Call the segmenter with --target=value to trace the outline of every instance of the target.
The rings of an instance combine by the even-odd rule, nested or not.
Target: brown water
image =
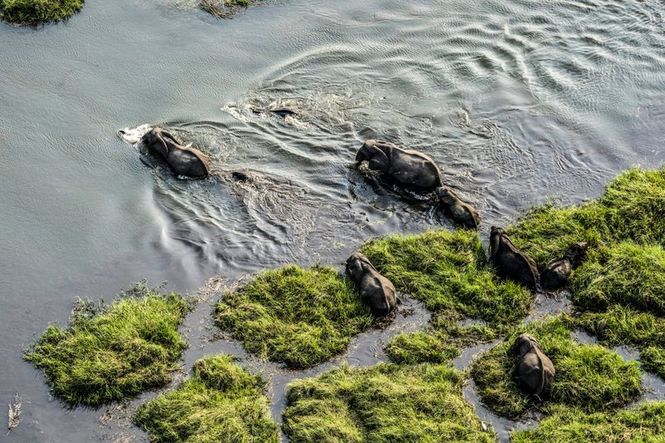
[[[287,262],[340,264],[366,238],[392,232],[415,232],[447,223],[423,205],[407,204],[369,185],[349,166],[362,140],[369,137],[385,138],[427,152],[443,167],[444,179],[478,207],[483,217],[483,236],[491,224],[505,224],[531,205],[554,199],[570,204],[597,195],[612,176],[631,165],[657,166],[665,160],[661,142],[665,119],[663,2],[655,1],[364,0],[278,0],[250,9],[232,20],[216,21],[187,2],[122,0],[103,2],[89,0],[81,13],[66,23],[33,29],[0,24],[0,350],[0,403],[9,403],[18,391],[23,397],[23,422],[6,441],[80,442],[115,439],[120,431],[140,436],[133,428],[98,423],[104,411],[66,410],[50,396],[42,375],[21,359],[21,351],[51,322],[65,323],[75,296],[108,299],[141,278],[189,292],[201,287],[208,277],[219,274],[231,280],[250,272]],[[216,176],[201,182],[179,181],[140,162],[137,150],[116,136],[119,128],[165,123],[215,158]],[[291,107],[300,115],[287,119],[253,114],[249,107],[266,107],[274,103]],[[371,334],[357,340],[359,355],[381,348]],[[240,183],[228,178],[236,170],[248,171],[251,180]],[[189,322],[208,317],[209,307],[203,304]],[[241,351],[236,343],[204,346],[203,350],[228,347]],[[200,345],[194,335],[186,366]],[[289,379],[276,375],[278,390]]]

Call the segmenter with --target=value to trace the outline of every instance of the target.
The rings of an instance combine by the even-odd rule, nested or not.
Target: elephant
[[[537,267],[534,261],[527,255],[518,249],[512,242],[503,229],[493,226],[491,228],[489,252],[489,258],[497,273],[502,278],[512,280],[525,286],[532,289],[536,289],[539,281]]]
[[[567,286],[569,277],[573,270],[580,266],[586,257],[588,246],[587,242],[580,242],[570,246],[562,259],[553,261],[548,264],[541,274],[540,279],[541,286],[544,290],[551,291],[555,291]]]
[[[350,278],[355,284],[359,292],[361,300],[368,306],[375,317],[383,317],[387,315],[395,309],[397,305],[397,299],[396,290],[393,284],[386,278],[379,273],[366,256],[358,252],[356,252],[349,257],[346,262],[346,271]]]
[[[162,128],[156,127],[145,134],[141,139],[143,146],[147,149],[148,153],[163,160],[176,175],[196,179],[206,178],[209,174],[209,161],[206,155],[197,149],[185,146],[171,134]]]
[[[537,342],[534,337],[528,334],[522,334],[517,337],[512,350],[515,361],[513,377],[520,388],[532,395],[539,396],[543,393],[549,391],[553,379],[555,375],[555,369],[551,360],[540,349]]]
[[[442,186],[441,171],[431,158],[417,151],[401,149],[392,143],[368,139],[358,151],[355,160],[357,166],[367,161],[370,170],[379,172],[384,180],[393,182],[399,186],[418,192],[424,192],[429,193]]]
[[[436,189],[436,196],[439,202],[439,206],[448,217],[456,224],[468,229],[478,229],[480,222],[480,218],[478,213],[473,207],[461,200],[457,194],[447,187],[443,186]]]

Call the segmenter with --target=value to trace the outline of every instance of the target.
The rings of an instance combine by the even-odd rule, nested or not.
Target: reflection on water
[[[67,23],[31,29],[0,25],[0,95],[4,100],[0,112],[0,239],[0,350],[6,358],[0,361],[0,401],[9,402],[17,390],[23,396],[23,422],[10,437],[16,441],[89,441],[99,436],[98,411],[66,410],[49,397],[41,375],[20,359],[21,350],[51,321],[65,322],[74,296],[105,297],[145,276],[155,283],[166,279],[177,289],[193,290],[215,273],[234,280],[241,274],[284,263],[340,263],[367,238],[392,232],[413,232],[448,224],[427,205],[404,201],[370,184],[350,166],[363,139],[382,138],[429,154],[442,168],[444,181],[479,208],[485,236],[490,224],[505,224],[531,205],[552,199],[571,204],[596,195],[612,176],[635,163],[650,166],[663,163],[665,33],[662,1],[558,0],[540,4],[529,0],[337,0],[295,0],[267,2],[227,21],[214,20],[188,0],[91,2]],[[163,124],[212,157],[215,174],[203,181],[177,180],[168,171],[144,166],[137,150],[116,137],[118,128]],[[543,299],[538,312],[568,308]],[[123,137],[135,144],[144,128]]]

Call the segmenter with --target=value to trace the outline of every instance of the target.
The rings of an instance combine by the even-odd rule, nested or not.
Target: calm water
[[[614,174],[632,165],[657,166],[665,161],[661,145],[665,115],[665,52],[664,1],[538,1],[410,0],[281,0],[250,9],[232,20],[215,20],[188,3],[165,0],[88,1],[82,12],[67,23],[31,29],[0,25],[0,407],[18,392],[23,396],[23,422],[6,441],[80,442],[144,437],[128,425],[99,423],[105,411],[67,410],[49,396],[43,376],[21,359],[21,351],[51,322],[66,323],[74,297],[108,298],[142,278],[190,292],[218,273],[229,279],[280,263],[339,263],[366,238],[390,232],[419,231],[443,222],[424,206],[405,204],[370,186],[349,167],[363,138],[386,138],[431,154],[443,168],[445,180],[479,207],[485,226],[508,223],[527,207],[553,198],[568,204],[595,196]],[[146,124],[166,124],[215,159],[215,176],[200,182],[177,181],[163,170],[146,168],[136,149],[116,136],[118,129]],[[287,105],[300,113],[296,119],[256,115],[249,108]],[[188,322],[194,331],[191,355],[200,351],[199,332],[210,310],[205,303]],[[233,171],[247,171],[251,180],[237,183],[230,177]]]

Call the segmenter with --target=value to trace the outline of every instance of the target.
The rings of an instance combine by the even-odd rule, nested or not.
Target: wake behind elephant
[[[356,284],[362,301],[367,304],[375,317],[384,317],[394,310],[397,304],[397,299],[396,290],[393,284],[386,278],[379,273],[366,256],[360,253],[356,252],[347,259],[346,266],[346,271],[352,281]]]
[[[142,137],[141,142],[149,154],[165,162],[176,175],[196,179],[206,178],[209,174],[209,161],[207,156],[197,149],[184,145],[173,135],[161,128],[155,127],[148,132]]]

